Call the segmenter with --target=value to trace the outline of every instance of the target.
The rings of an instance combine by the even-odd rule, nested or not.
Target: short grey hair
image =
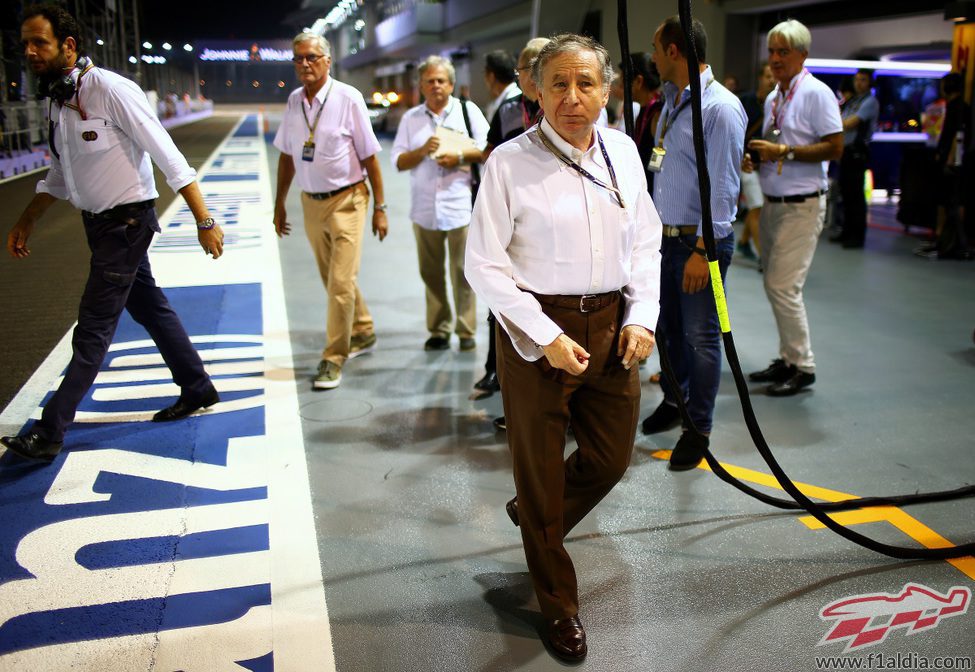
[[[520,61],[523,57],[527,62],[528,67],[530,67],[532,61],[547,44],[551,41],[550,38],[538,37],[528,41],[518,57]]]
[[[325,37],[316,33],[303,31],[295,36],[293,40],[293,48],[302,43],[307,42],[312,42],[316,43],[326,57],[330,57],[330,47],[329,43]]]
[[[582,51],[589,51],[596,55],[602,80],[602,86],[605,93],[609,91],[615,72],[610,56],[606,48],[591,38],[577,34],[565,33],[555,36],[543,47],[532,61],[532,78],[537,88],[543,90],[543,69],[548,62],[557,56],[567,53],[574,53]]]
[[[421,82],[427,69],[439,67],[444,69],[447,73],[449,81],[453,85],[456,81],[456,71],[451,61],[444,57],[436,55],[430,55],[418,65],[418,72]]]
[[[789,19],[774,26],[769,32],[767,38],[769,44],[774,36],[778,36],[785,40],[788,45],[792,48],[808,54],[811,47],[812,38],[809,29],[802,23],[794,19]]]

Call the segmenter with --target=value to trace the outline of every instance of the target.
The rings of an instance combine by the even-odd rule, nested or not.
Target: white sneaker
[[[338,387],[341,381],[341,367],[327,360],[322,360],[319,365],[318,372],[313,381],[313,389],[332,389]]]

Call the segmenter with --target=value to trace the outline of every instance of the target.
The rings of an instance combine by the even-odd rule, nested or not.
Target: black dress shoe
[[[670,456],[669,467],[670,471],[683,471],[695,468],[704,457],[704,453],[709,445],[709,438],[703,435],[685,431],[681,436]]]
[[[163,409],[155,414],[152,418],[153,422],[164,422],[178,420],[187,416],[202,408],[207,408],[219,402],[220,398],[216,388],[211,385],[209,389],[204,395],[202,399],[194,401],[185,399],[182,394],[175,404]]]
[[[424,344],[424,351],[440,351],[449,349],[449,338],[441,336],[430,336]]]
[[[643,420],[642,425],[642,432],[645,434],[651,434],[665,431],[675,426],[680,420],[680,414],[676,406],[670,405],[666,401],[662,401],[652,414]]]
[[[489,371],[478,381],[473,385],[474,389],[487,392],[496,392],[500,390],[500,386],[497,374],[495,371]]]
[[[45,439],[35,432],[29,432],[19,436],[10,436],[2,437],[0,441],[7,449],[21,458],[51,463],[63,447],[63,442],[56,442]]]
[[[513,498],[506,503],[505,509],[509,518],[516,527],[520,526],[517,498]]]
[[[816,378],[814,373],[810,373],[799,371],[796,367],[792,366],[792,375],[787,379],[781,382],[770,385],[766,391],[769,396],[781,397],[794,395],[803,389],[815,383]]]
[[[494,428],[498,431],[506,431],[507,427],[506,420],[505,416],[501,416],[496,418],[492,421]]]
[[[788,364],[782,359],[775,359],[766,369],[756,372],[750,373],[748,377],[751,382],[764,382],[779,383],[785,381],[793,375],[794,371],[792,366]]]
[[[567,618],[553,620],[546,622],[546,640],[553,653],[560,659],[569,662],[579,662],[585,659],[587,654],[586,633],[577,615]]]

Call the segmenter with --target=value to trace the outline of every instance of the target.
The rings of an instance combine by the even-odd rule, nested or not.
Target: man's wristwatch
[[[374,207],[374,211],[385,212],[388,210],[388,205],[384,203],[380,204],[376,203]]]
[[[785,158],[790,161],[792,161],[796,159],[795,151],[795,147],[791,145],[787,145],[787,150],[785,154]]]
[[[458,151],[457,155],[458,157],[458,165],[464,165],[464,155],[462,151]]]
[[[213,229],[217,222],[211,217],[205,219],[196,223],[198,230],[209,230]]]

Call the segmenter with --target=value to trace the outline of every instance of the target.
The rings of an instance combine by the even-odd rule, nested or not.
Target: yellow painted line
[[[888,506],[877,506],[830,514],[831,519],[845,526],[876,522],[887,522],[926,548],[953,548],[954,544],[898,507]],[[726,471],[739,480],[779,490],[783,490],[775,478],[769,474],[721,462]],[[796,487],[806,496],[831,502],[842,501],[858,498],[857,496],[811,485],[795,482]],[[975,556],[966,556],[947,560],[947,562],[975,581]],[[825,529],[824,525],[811,516],[803,516],[798,519],[810,529]],[[652,453],[652,457],[662,460],[670,459],[671,450],[658,450]],[[712,470],[705,460],[696,468],[711,472]]]

